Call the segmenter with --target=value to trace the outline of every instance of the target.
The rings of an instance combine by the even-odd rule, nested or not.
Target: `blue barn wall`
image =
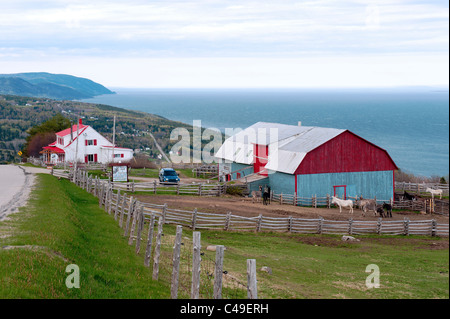
[[[393,171],[372,171],[370,172],[331,173],[319,174],[313,174],[297,175],[297,188],[298,196],[303,197],[309,197],[316,195],[319,197],[325,197],[328,193],[331,197],[334,191],[333,186],[336,185],[347,185],[347,196],[358,196],[362,195],[365,198],[375,198],[382,200],[389,200],[393,195]]]
[[[268,188],[270,186],[270,182],[268,178],[265,178],[263,179],[252,182],[248,184],[248,189],[250,194],[250,196],[252,191],[257,191],[259,190],[259,186],[262,186],[262,190],[264,191],[264,189],[267,185]]]
[[[254,172],[253,166],[249,167],[247,166],[249,166],[248,164],[244,164],[238,163],[233,162],[232,164],[231,162],[231,171],[233,172],[243,168],[247,167],[249,168],[245,169],[239,172],[235,173],[232,174],[232,180],[238,179],[237,178],[237,173],[239,173],[241,174],[241,178],[251,174]]]
[[[287,194],[294,194],[295,186],[295,176],[291,174],[288,174],[279,172],[269,171],[268,177],[269,177],[270,184],[271,190],[273,193],[280,194],[282,193]]]

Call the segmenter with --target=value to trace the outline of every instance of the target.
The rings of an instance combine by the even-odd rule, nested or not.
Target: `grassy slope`
[[[2,245],[30,245],[44,247],[40,249],[24,249],[0,250],[0,298],[166,298],[170,296],[168,287],[151,280],[151,271],[143,265],[142,256],[137,256],[121,235],[121,231],[114,220],[102,210],[98,208],[98,200],[64,179],[60,181],[51,176],[39,175],[39,187],[34,193],[29,205],[16,214],[6,224],[14,228],[14,236],[9,239],[0,239]],[[64,285],[68,274],[65,270],[68,264],[77,264],[80,269],[80,289],[69,289]]]

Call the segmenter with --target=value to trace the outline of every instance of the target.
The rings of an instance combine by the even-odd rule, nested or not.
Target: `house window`
[[[97,159],[96,156],[97,158],[96,154],[88,154],[87,156],[88,162],[96,162]]]
[[[91,140],[86,140],[85,145],[88,146],[95,145],[93,146],[97,145],[97,140],[95,139]]]
[[[114,158],[120,158],[124,157],[124,154],[114,154]]]

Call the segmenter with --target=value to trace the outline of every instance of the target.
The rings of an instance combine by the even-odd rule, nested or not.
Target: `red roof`
[[[68,128],[64,130],[56,133],[56,135],[63,137],[70,134],[71,133],[71,129],[69,128]],[[79,131],[82,131],[83,129],[89,127],[86,125],[80,124],[79,127]],[[76,135],[77,129],[77,125],[73,125],[72,127],[72,132],[73,130],[74,135]]]
[[[64,154],[65,152],[65,151],[57,147],[53,146],[46,146],[42,148],[45,150],[49,150],[53,153],[55,153]]]

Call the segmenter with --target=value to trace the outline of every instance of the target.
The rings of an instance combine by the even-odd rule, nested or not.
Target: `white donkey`
[[[353,214],[353,201],[351,200],[343,200],[336,197],[332,196],[332,202],[330,203],[338,205],[340,209],[340,213],[342,213],[342,207],[347,208],[349,208],[349,213]]]
[[[441,200],[442,198],[442,189],[439,189],[435,190],[431,188],[427,188],[426,191],[431,193],[433,199],[434,199],[434,195],[439,195]]]

